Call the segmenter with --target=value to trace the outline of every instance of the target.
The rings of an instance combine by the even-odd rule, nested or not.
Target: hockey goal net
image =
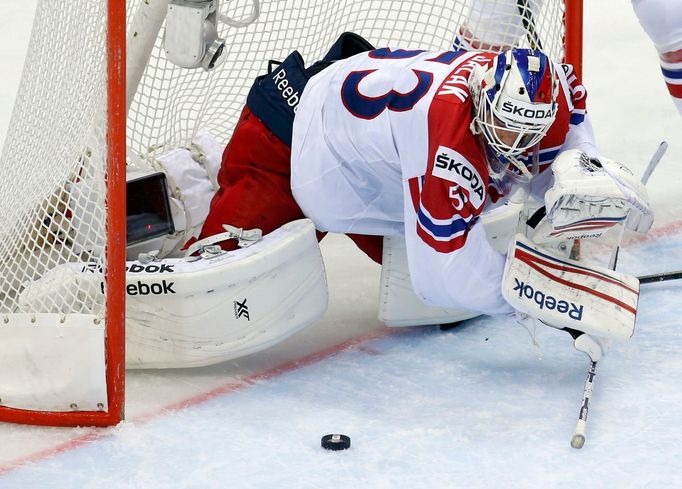
[[[218,35],[225,39],[224,62],[214,70],[180,68],[168,61],[164,48],[164,22],[170,4],[197,4],[196,0],[39,0],[22,80],[0,161],[3,174],[0,190],[0,421],[61,425],[110,425],[122,420],[124,387],[125,210],[125,156],[148,160],[170,149],[187,145],[199,129],[206,130],[223,146],[228,141],[253,79],[265,71],[269,59],[282,59],[295,48],[310,63],[323,56],[342,31],[357,32],[377,47],[388,46],[416,49],[450,49],[454,42],[478,49],[496,50],[515,45],[541,48],[553,58],[580,65],[581,0],[300,0],[221,0],[218,9]],[[127,35],[127,77],[124,60]]]

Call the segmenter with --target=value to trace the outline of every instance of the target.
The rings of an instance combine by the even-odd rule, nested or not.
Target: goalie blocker
[[[639,282],[636,277],[595,266],[588,266],[583,263],[559,257],[539,248],[521,234],[517,234],[510,244],[502,285],[503,296],[514,308],[556,328],[570,328],[599,337],[628,339],[634,332],[639,294]]]

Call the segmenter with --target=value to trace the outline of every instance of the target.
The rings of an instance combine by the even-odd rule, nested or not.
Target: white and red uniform
[[[678,110],[682,116],[682,0],[631,0],[634,10],[642,26],[658,50],[662,72],[668,89]]]
[[[301,99],[294,122],[291,161],[291,190],[302,211],[323,231],[377,235],[405,235],[410,273],[416,293],[427,304],[468,309],[490,314],[505,313],[512,310],[502,297],[500,287],[505,258],[491,248],[477,219],[483,210],[500,197],[488,188],[489,178],[484,148],[470,130],[473,112],[468,80],[474,65],[488,65],[495,54],[475,52],[431,52],[396,50],[385,48],[357,55],[335,63],[310,79]],[[586,92],[569,67],[565,70],[557,66],[561,81],[558,116],[539,147],[540,168],[546,170],[560,151],[576,147],[596,156],[591,126],[585,112]]]

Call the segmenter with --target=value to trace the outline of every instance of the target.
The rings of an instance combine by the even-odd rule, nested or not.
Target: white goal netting
[[[130,110],[128,121],[128,137],[130,148],[139,153],[158,153],[185,143],[198,128],[206,128],[222,143],[226,143],[242,108],[253,79],[267,70],[268,59],[281,60],[294,50],[299,50],[308,65],[322,57],[342,32],[351,31],[363,36],[375,47],[394,47],[429,50],[450,49],[456,36],[477,48],[497,50],[514,45],[540,47],[557,60],[563,59],[563,34],[564,0],[425,0],[417,1],[395,0],[260,0],[260,14],[256,22],[241,28],[221,25],[219,34],[226,39],[226,62],[213,72],[184,70],[176,67],[165,59],[160,38],[152,54]],[[221,2],[221,15],[236,19],[248,18],[253,14],[254,0],[231,0]],[[129,18],[139,2],[132,1],[129,6]]]
[[[49,1],[38,2],[32,34],[21,82],[0,162],[3,176],[0,184],[0,313],[28,312],[75,313],[102,313],[103,301],[95,295],[85,299],[77,288],[65,287],[39,294],[25,310],[22,306],[21,293],[27,284],[65,262],[92,262],[95,268],[103,269],[106,205],[105,179],[106,143],[106,3],[93,1]]]

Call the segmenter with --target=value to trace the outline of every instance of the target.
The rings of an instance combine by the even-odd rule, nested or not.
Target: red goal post
[[[23,199],[38,198],[17,218],[20,222],[0,237],[1,268],[0,331],[10,347],[24,354],[32,350],[32,333],[22,337],[22,329],[45,328],[46,334],[58,343],[68,329],[76,329],[70,318],[84,316],[90,327],[98,331],[93,348],[102,350],[101,374],[95,383],[104,381],[99,400],[89,409],[72,402],[60,407],[50,400],[56,386],[42,385],[38,388],[46,399],[31,398],[30,392],[35,387],[30,376],[23,376],[5,348],[0,359],[0,421],[24,424],[59,426],[110,426],[119,423],[124,416],[125,364],[125,328],[126,130],[125,100],[126,42],[126,0],[108,0],[85,12],[100,16],[102,30],[80,36],[53,36],[57,40],[91,40],[95,37],[103,37],[93,54],[92,62],[104,69],[101,79],[106,92],[87,99],[92,105],[103,104],[93,110],[104,112],[97,136],[90,138],[106,148],[99,156],[106,170],[101,175],[106,211],[101,227],[105,232],[89,240],[91,247],[104,246],[104,257],[97,263],[107,271],[103,308],[70,305],[67,301],[38,301],[41,305],[29,310],[17,304],[18,282],[77,258],[74,253],[61,253],[57,248],[75,244],[82,229],[56,222],[67,220],[76,209],[68,208],[69,201],[61,195],[65,187],[45,193],[23,193]],[[29,154],[26,158],[17,157],[16,142],[23,132],[39,137],[44,124],[71,124],[60,119],[35,122],[37,117],[54,115],[54,106],[43,106],[43,113],[26,114],[26,106],[36,102],[30,96],[40,94],[45,87],[40,80],[51,79],[59,90],[59,81],[68,83],[69,75],[53,77],[41,67],[59,69],[60,56],[48,56],[27,61],[8,136],[16,139],[7,142],[0,160],[3,169],[16,162],[21,172],[16,181],[28,181],[31,188],[41,182],[31,182],[31,172],[25,165],[40,166],[40,158],[50,154],[54,149]],[[71,1],[62,7],[39,1],[29,51],[45,40],[44,29],[54,18],[43,10],[49,5],[68,13]],[[82,145],[75,145],[81,161],[76,163],[80,178],[87,179],[86,165],[98,165],[96,151]],[[16,374],[28,383],[8,386],[7,379]],[[16,203],[3,199],[2,210],[14,207]],[[29,79],[37,73],[45,74],[34,83]],[[30,394],[24,397],[16,392],[18,386]],[[69,29],[79,29],[78,23],[67,23]],[[92,114],[92,110],[72,112],[79,115]],[[17,335],[11,335],[13,327],[20,331]],[[56,346],[53,342],[46,345],[47,350]],[[57,103],[60,93],[56,98],[46,97]]]
[[[125,295],[126,225],[125,206],[126,156],[150,160],[167,151],[186,145],[199,129],[209,131],[222,146],[227,143],[253,79],[266,68],[268,59],[280,59],[297,48],[309,63],[320,58],[343,31],[355,31],[376,46],[394,46],[412,49],[450,49],[456,34],[468,32],[469,39],[491,47],[517,45],[534,47],[539,41],[553,60],[571,62],[580,73],[582,60],[582,0],[344,0],[263,0],[257,21],[241,27],[228,26],[229,19],[246,19],[253,13],[256,0],[220,0],[220,34],[226,41],[224,64],[212,71],[182,69],[167,61],[163,47],[163,21],[169,0],[39,0],[24,73],[0,161],[4,181],[0,183],[0,213],[6,220],[0,232],[0,421],[54,426],[112,426],[123,419],[125,380]]]
[[[565,0],[564,31],[564,61],[569,64],[573,65],[577,75],[582,78],[583,62],[583,0]]]

